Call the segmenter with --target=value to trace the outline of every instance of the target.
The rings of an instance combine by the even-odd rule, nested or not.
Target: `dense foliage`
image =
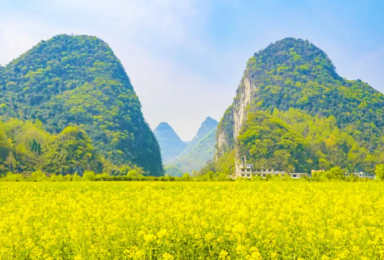
[[[270,160],[288,160],[282,168],[286,169],[293,168],[304,170],[308,172],[309,167],[328,168],[334,166],[338,166],[352,170],[368,170],[373,171],[374,164],[383,162],[384,150],[383,146],[384,130],[384,95],[360,80],[354,81],[343,79],[336,73],[335,68],[331,61],[323,51],[307,41],[291,38],[287,38],[271,45],[257,53],[249,59],[243,79],[239,87],[234,103],[226,112],[219,126],[219,132],[227,139],[217,153],[219,159],[238,147],[244,155],[249,155],[249,159],[259,164],[280,166]],[[245,118],[252,117],[245,124],[240,137],[234,136],[235,119],[239,119],[239,107],[244,101],[246,93],[250,101],[245,110]],[[295,140],[297,146],[284,147],[281,151],[280,139],[286,139],[283,135],[291,135],[292,131],[299,135],[299,139]],[[280,137],[271,132],[264,137],[258,137],[257,131],[265,131],[259,128],[263,128],[278,129]],[[260,120],[258,111],[264,111],[269,119],[258,126],[254,125]],[[279,127],[275,117],[280,118],[289,127],[285,130]],[[304,153],[297,151],[297,147],[305,147]],[[264,151],[271,145],[270,151]],[[255,133],[252,138],[250,132]],[[289,143],[293,140],[288,137]],[[238,154],[238,159],[243,154]],[[256,115],[250,115],[256,111]]]
[[[0,121],[0,175],[4,175],[9,172],[18,173],[22,173],[26,175],[37,171],[44,172],[50,175],[54,174],[69,175],[77,174],[82,176],[85,171],[93,171],[97,173],[105,173],[111,175],[126,175],[133,169],[143,174],[142,169],[133,164],[115,165],[109,160],[105,159],[103,155],[97,152],[86,132],[77,126],[71,126],[67,127],[61,132],[57,134],[51,134],[44,130],[40,121],[33,123],[29,121],[24,122],[17,119],[13,119],[4,123]]]
[[[238,137],[238,150],[239,154],[244,155],[249,158],[247,162],[249,163],[253,162],[255,168],[260,168],[264,167],[270,169],[272,168],[284,170],[288,172],[294,172],[295,170],[304,171],[310,171],[310,169],[305,169],[305,164],[301,159],[305,158],[305,141],[300,135],[293,131],[291,129],[287,124],[278,118],[269,116],[261,112],[250,115],[242,131]]]
[[[384,259],[383,231],[384,223],[384,191],[382,183],[310,183],[306,182],[224,183],[193,183],[187,182],[169,183],[135,183],[69,182],[63,183],[0,183],[0,212],[4,215],[0,220],[0,258],[10,259],[221,259]]]
[[[255,97],[252,101],[252,109],[270,110],[276,108],[280,110],[287,110],[291,108],[301,109],[312,115],[318,115],[327,117],[334,116],[338,126],[346,129],[357,138],[365,143],[372,150],[381,142],[376,138],[383,133],[382,127],[384,123],[384,95],[361,81],[349,81],[338,76],[333,65],[324,52],[309,42],[291,38],[287,38],[274,44],[255,54],[248,62],[245,74],[251,79],[253,85],[257,87]]]
[[[352,135],[345,130],[340,129],[334,116],[327,117],[313,116],[306,113],[301,110],[293,109],[286,111],[280,111],[276,109],[271,115],[269,112],[262,112],[250,113],[248,119],[238,137],[238,144],[237,149],[240,155],[248,157],[248,163],[253,163],[258,167],[272,168],[284,170],[290,172],[296,171],[303,172],[309,172],[313,169],[328,169],[338,166],[350,172],[363,171],[368,172],[372,172],[376,164],[384,163],[384,148],[378,147],[374,152],[370,152],[366,147],[360,145]]]
[[[47,131],[55,134],[60,132],[68,126],[81,126],[92,141],[95,149],[106,159],[117,165],[132,163],[141,167],[152,175],[162,175],[162,169],[160,153],[156,139],[145,121],[141,112],[141,106],[128,77],[121,64],[107,44],[96,37],[59,35],[47,41],[43,41],[29,51],[0,70],[0,113],[5,121],[11,118],[18,118],[24,120],[39,120]]]

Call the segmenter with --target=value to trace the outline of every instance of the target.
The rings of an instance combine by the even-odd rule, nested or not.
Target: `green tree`
[[[189,173],[184,173],[182,177],[180,178],[184,181],[189,181],[190,180],[190,176]]]
[[[16,163],[17,163],[15,158],[12,152],[9,152],[9,153],[5,161],[6,166],[7,165],[9,173],[10,172],[14,171],[15,167],[16,167]]]
[[[86,170],[91,170],[97,168],[97,163],[100,162],[95,150],[92,145],[91,140],[83,130],[75,126],[71,126],[64,129],[54,140],[51,146],[51,150],[47,154],[47,165],[45,165],[45,169],[50,172],[55,172],[63,174],[72,174],[76,172],[82,173]]]
[[[237,149],[241,158],[243,156],[247,157],[247,162],[254,164],[254,167],[261,168],[269,168],[283,170],[288,172],[292,172],[296,169],[300,171],[307,171],[310,167],[307,162],[306,157],[306,141],[286,123],[282,120],[265,112],[258,112],[256,113],[251,113],[248,118],[238,137],[238,144]]]
[[[136,169],[133,169],[131,170],[127,173],[127,177],[133,179],[138,179],[144,176],[140,174]]]
[[[96,175],[95,172],[86,170],[87,171],[84,171],[82,179],[86,181],[94,181],[96,179]]]
[[[341,180],[345,179],[344,173],[342,169],[339,167],[333,167],[328,171],[324,174],[326,175],[328,179],[333,180]]]
[[[31,174],[30,179],[31,181],[40,182],[38,181],[43,181],[47,180],[47,177],[45,173],[41,171],[36,171]]]
[[[6,181],[15,182],[19,182],[24,181],[24,176],[21,174],[15,174],[11,172],[8,172],[5,177],[4,180]]]
[[[376,165],[375,169],[376,179],[382,181],[384,180],[384,164],[379,164],[377,165]]]
[[[71,177],[71,181],[81,181],[82,179],[76,172],[73,176],[69,175],[64,176],[67,177]]]

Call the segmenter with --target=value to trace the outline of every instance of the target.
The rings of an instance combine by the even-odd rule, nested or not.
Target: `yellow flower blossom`
[[[221,250],[219,256],[219,258],[223,260],[227,259],[228,253],[227,251],[223,250]]]
[[[384,183],[366,182],[350,183],[274,182],[225,182],[221,183],[169,182],[61,182],[49,183],[0,183],[0,259],[197,259],[306,259],[384,259],[384,206]]]
[[[172,255],[166,252],[162,255],[162,258],[165,260],[173,260],[174,258]]]

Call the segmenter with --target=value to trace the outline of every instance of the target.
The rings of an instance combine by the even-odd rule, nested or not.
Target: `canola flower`
[[[380,183],[318,183],[296,182],[243,182],[207,183],[106,182],[43,183],[0,183],[0,259],[216,259],[384,259],[384,186]]]

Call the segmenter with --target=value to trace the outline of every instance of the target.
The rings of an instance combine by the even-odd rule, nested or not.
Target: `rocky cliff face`
[[[217,128],[216,139],[217,139],[216,144],[215,160],[219,159],[221,157],[225,154],[225,152],[233,150],[235,146],[234,129],[234,120],[233,105],[231,105],[226,111]]]
[[[227,152],[232,151],[235,147],[235,139],[238,135],[242,126],[243,122],[247,116],[247,111],[256,93],[257,86],[251,82],[252,80],[246,70],[239,86],[236,93],[236,98],[233,104],[228,108],[217,129],[217,141],[216,158],[223,156]]]
[[[237,90],[236,97],[232,106],[228,108],[226,112],[217,129],[217,144],[215,156],[216,160],[233,150],[236,146],[236,139],[246,118],[254,95],[256,95],[256,90],[257,88],[255,84],[252,84],[252,80],[246,70],[241,81],[240,85]],[[239,162],[240,154],[236,150],[236,157],[235,168],[237,172],[239,168]]]

